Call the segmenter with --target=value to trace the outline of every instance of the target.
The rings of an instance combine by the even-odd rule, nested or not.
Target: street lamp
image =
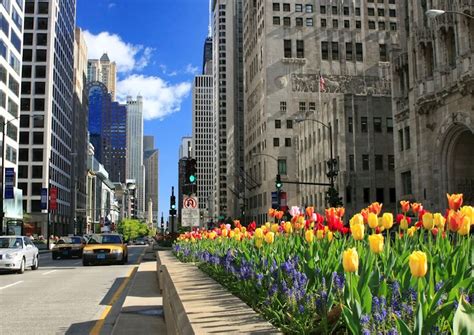
[[[444,14],[449,13],[459,14],[471,19],[474,19],[474,16],[471,15],[463,12],[457,11],[448,11],[437,9],[430,9],[425,12],[425,13],[428,18],[432,18],[433,19],[439,16]]]
[[[330,158],[327,162],[328,171],[326,175],[329,179],[330,183],[330,186],[327,193],[327,200],[330,207],[337,207],[343,205],[337,191],[335,188],[335,179],[338,174],[338,161],[334,158],[333,153],[333,148],[332,127],[318,120],[310,118],[295,117],[294,120],[297,123],[301,123],[305,121],[311,121],[316,123],[328,129],[329,135]]]
[[[282,181],[281,183],[280,174],[279,163],[278,159],[271,155],[263,153],[251,153],[251,157],[261,156],[265,156],[270,158],[276,161],[277,165],[277,173],[276,177],[275,184],[277,195],[277,202],[278,210],[280,210],[281,206],[281,198],[280,200],[281,195]]]

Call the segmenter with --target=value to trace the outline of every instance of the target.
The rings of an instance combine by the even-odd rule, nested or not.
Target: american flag
[[[320,91],[323,92],[326,90],[326,84],[324,79],[322,75],[320,73],[319,85]]]

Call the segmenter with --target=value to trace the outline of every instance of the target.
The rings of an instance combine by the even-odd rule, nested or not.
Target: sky
[[[208,0],[77,0],[77,26],[84,30],[89,58],[99,58],[106,51],[111,61],[116,61],[118,70],[117,87],[117,100],[123,102],[128,94],[135,98],[139,93],[144,98],[144,135],[153,135],[155,139],[155,146],[160,151],[159,174],[159,211],[164,212],[165,222],[168,216],[171,187],[175,186],[175,194],[177,196],[179,147],[183,136],[190,136],[192,132],[192,101],[191,94],[193,77],[201,72],[204,42],[208,31]]]

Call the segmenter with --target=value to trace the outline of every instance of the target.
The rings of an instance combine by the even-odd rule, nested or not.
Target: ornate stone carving
[[[323,75],[326,89],[320,93],[344,93],[362,95],[368,95],[391,96],[391,84],[390,80],[380,78],[373,76],[353,76]],[[319,74],[291,74],[292,92],[300,92],[315,93],[319,92]]]

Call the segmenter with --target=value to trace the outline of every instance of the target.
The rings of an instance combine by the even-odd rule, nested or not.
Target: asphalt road
[[[129,261],[127,265],[82,266],[82,260],[78,258],[52,261],[50,253],[40,254],[39,269],[35,271],[27,269],[24,274],[0,273],[0,335],[21,334],[89,334],[98,320],[104,315],[104,311],[125,278],[134,269],[144,251],[145,247],[133,246],[129,248]],[[113,307],[107,318],[101,333],[107,333],[111,328],[116,312]]]

